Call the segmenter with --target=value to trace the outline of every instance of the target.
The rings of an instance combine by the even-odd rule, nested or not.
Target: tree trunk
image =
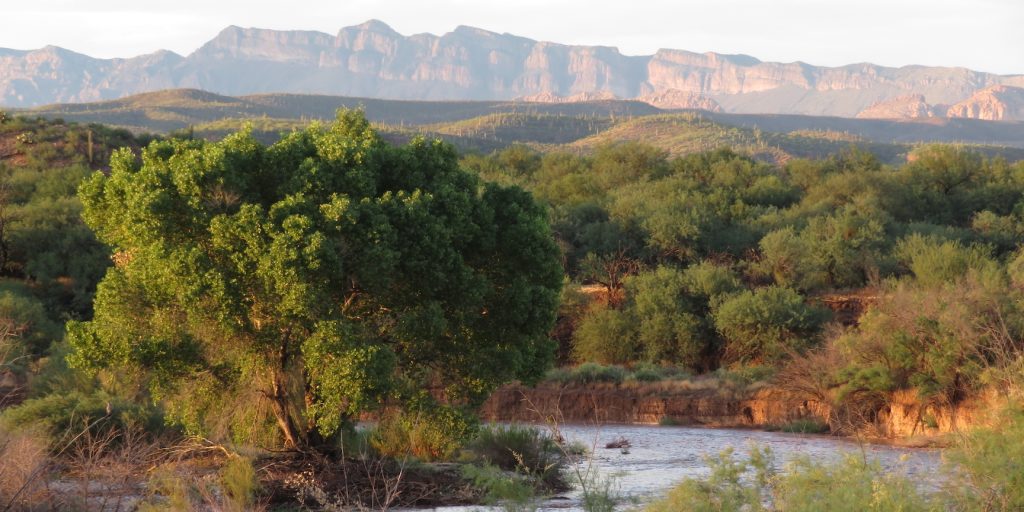
[[[269,397],[271,402],[272,411],[281,430],[284,440],[285,448],[290,449],[299,449],[304,446],[303,438],[295,425],[290,413],[284,374],[280,372],[275,371],[271,379],[272,387],[272,392]]]
[[[327,441],[321,433],[316,424],[315,418],[312,414],[308,414],[306,425],[305,435],[307,440],[308,446],[319,451],[323,451],[326,446]],[[305,387],[304,400],[305,407],[307,412],[313,410],[314,398],[312,388],[306,378],[307,382]]]

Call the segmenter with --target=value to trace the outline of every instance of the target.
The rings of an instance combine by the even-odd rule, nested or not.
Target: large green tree
[[[163,400],[170,418],[201,432],[236,409],[242,417],[264,405],[287,447],[304,447],[331,433],[361,412],[385,402],[422,403],[440,395],[452,404],[474,405],[503,381],[537,379],[552,361],[554,346],[546,335],[553,324],[562,278],[558,252],[542,210],[525,191],[483,183],[458,167],[455,151],[446,143],[417,140],[402,148],[384,143],[360,112],[342,112],[331,127],[311,126],[265,148],[244,131],[218,142],[168,141],[150,144],[139,162],[127,150],[113,156],[110,175],[96,174],[80,188],[85,220],[114,251],[115,263],[98,288],[93,321],[68,325],[72,364],[86,369],[127,368],[142,377],[155,397]]]

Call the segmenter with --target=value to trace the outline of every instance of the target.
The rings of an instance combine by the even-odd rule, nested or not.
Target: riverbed
[[[934,449],[916,449],[864,443],[823,435],[811,435],[732,429],[714,429],[672,426],[614,425],[567,425],[561,427],[562,434],[569,442],[579,442],[593,449],[593,464],[603,475],[612,477],[619,494],[623,497],[623,510],[640,507],[662,495],[684,478],[706,476],[710,471],[704,459],[731,447],[743,458],[751,445],[769,447],[775,455],[776,465],[780,468],[797,456],[805,456],[815,461],[835,461],[850,453],[878,462],[885,470],[902,472],[926,488],[940,485],[941,451]],[[566,512],[579,510],[579,494],[577,490],[542,502],[540,510]],[[606,449],[604,444],[619,438],[626,438],[631,444],[628,450]],[[488,509],[484,507],[444,507],[430,510],[438,512],[462,512]]]

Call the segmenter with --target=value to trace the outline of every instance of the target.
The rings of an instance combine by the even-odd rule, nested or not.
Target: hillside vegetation
[[[481,429],[472,411],[498,385],[515,379],[535,383],[554,365],[577,366],[596,376],[603,365],[628,368],[634,379],[715,373],[725,380],[766,380],[831,407],[827,428],[835,434],[865,434],[897,394],[913,394],[922,405],[921,425],[935,423],[928,413],[985,395],[1024,397],[1024,162],[986,156],[962,145],[908,147],[906,161],[889,165],[848,134],[816,130],[776,139],[752,129],[725,127],[693,113],[619,119],[600,129],[593,116],[492,115],[431,130],[498,138],[522,129],[591,130],[592,146],[505,144],[496,152],[459,155],[450,144],[415,136],[411,127],[393,131],[410,142],[397,147],[361,113],[343,110],[334,123],[303,127],[270,117],[246,131],[203,140],[197,127],[154,139],[99,126],[0,115],[0,350],[4,382],[0,437],[0,500],[38,505],[99,507],[85,480],[103,481],[154,506],[252,509],[259,498],[290,504],[380,506],[379,486],[403,483],[404,506],[476,501],[486,492],[542,493],[563,487],[574,449],[535,432]],[[946,510],[1010,510],[1022,502],[1011,455],[1020,451],[1018,407],[1009,399],[1004,429],[982,430],[962,440],[956,496],[941,495]],[[771,466],[743,465],[723,454],[711,479],[685,483],[664,509],[684,509],[720,491],[752,505],[796,503],[822,479],[799,480],[800,475],[857,474],[856,483],[875,482],[871,467],[806,465],[769,481],[714,480]],[[751,152],[804,145],[835,153],[819,158],[752,158]],[[844,296],[870,298],[861,315],[835,315],[831,305]],[[364,412],[381,419],[370,432],[354,429]],[[256,133],[294,129],[267,147]],[[457,462],[469,468],[406,464],[411,459]],[[231,132],[233,119],[201,130]],[[745,150],[700,145],[704,137]],[[529,462],[508,459],[510,449]]]
[[[887,163],[899,163],[917,144],[933,142],[952,142],[972,145],[987,156],[1002,154],[1014,160],[1024,157],[1024,123],[992,122],[965,119],[947,120],[895,121],[804,116],[727,114],[698,111],[666,111],[638,101],[601,101],[562,103],[537,103],[482,101],[422,102],[309,95],[271,94],[231,97],[184,89],[147,93],[112,101],[40,107],[27,112],[36,115],[86,123],[102,123],[124,127],[137,133],[187,131],[201,137],[219,138],[251,121],[259,138],[266,143],[277,139],[282,131],[289,131],[315,120],[331,120],[337,108],[360,108],[391,141],[407,141],[420,132],[449,141],[462,150],[487,153],[513,144],[524,144],[548,151],[561,144],[573,151],[591,152],[603,144],[628,140],[644,141],[677,156],[727,146],[750,153],[761,160],[781,162],[793,157],[821,158],[855,144],[868,150]]]

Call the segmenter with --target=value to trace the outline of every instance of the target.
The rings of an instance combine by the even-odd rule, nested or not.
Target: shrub
[[[471,428],[461,416],[449,409],[438,407],[434,414],[408,413],[390,415],[383,418],[372,432],[369,439],[370,446],[383,457],[400,458],[412,456],[424,462],[446,460],[450,460],[465,440],[468,432]]]
[[[827,433],[829,430],[829,426],[825,423],[816,419],[800,419],[785,424],[778,428],[780,431],[790,433],[817,434]]]
[[[964,437],[958,446],[947,452],[949,462],[959,469],[953,472],[954,477],[951,487],[951,499],[959,505],[958,510],[989,510],[1008,511],[1024,509],[1024,473],[1021,469],[1021,463],[1024,459],[1024,410],[1018,405],[1011,408],[1000,423],[990,428],[978,429]]]
[[[372,443],[374,431],[361,428],[345,428],[340,431],[338,442],[343,457],[347,458],[370,459],[380,456],[374,449]]]
[[[737,388],[744,388],[755,383],[768,381],[775,374],[775,370],[772,366],[758,365],[739,365],[727,368],[720,368],[715,371],[714,375],[721,380]]]
[[[14,431],[0,430],[0,505],[11,506],[16,510],[40,510],[49,509],[53,504],[53,497],[47,487],[47,472],[52,463],[49,451],[49,442],[45,433],[29,428]]]
[[[256,499],[259,483],[251,460],[245,457],[235,456],[230,457],[220,472],[221,486],[222,484],[225,504],[223,510],[242,512],[252,510],[256,503]]]
[[[644,358],[649,362],[674,361],[695,368],[708,348],[703,319],[694,314],[697,310],[698,301],[690,296],[684,272],[668,266],[661,266],[654,270],[634,276],[627,281],[627,291],[631,301],[631,310],[637,326],[637,336]]]
[[[923,495],[909,478],[899,474],[884,474],[878,464],[866,462],[861,456],[851,454],[838,463],[820,463],[801,458],[788,465],[784,472],[778,473],[773,468],[773,458],[770,450],[754,447],[750,451],[748,460],[738,460],[731,448],[707,460],[711,470],[710,476],[700,479],[693,478],[687,479],[670,491],[666,497],[649,506],[646,512],[674,512],[678,511],[709,512],[738,511],[756,512],[769,510],[791,512],[844,511],[909,512],[942,510]]]
[[[807,239],[798,235],[792,226],[770,232],[759,241],[763,260],[757,263],[757,268],[763,273],[771,276],[776,284],[801,290],[811,290],[825,287],[828,283],[828,275],[815,258]]]
[[[849,454],[839,463],[813,462],[806,457],[797,459],[789,465],[775,484],[774,495],[775,509],[790,512],[846,511],[910,512],[936,510],[910,479],[898,473],[885,474],[877,463],[867,462],[860,454]]]
[[[220,470],[216,478],[201,477],[193,474],[181,474],[169,469],[161,469],[152,474],[146,486],[150,496],[137,507],[140,512],[170,512],[212,510],[228,512],[242,512],[266,510],[266,505],[257,502],[258,481],[252,462],[247,458],[236,455],[231,455]]]
[[[715,326],[726,340],[725,360],[736,362],[776,362],[792,352],[797,352],[809,347],[829,314],[827,310],[805,304],[803,298],[796,292],[787,288],[773,286],[752,291],[746,291],[735,295],[722,303],[714,313]]]
[[[495,466],[489,465],[478,466],[474,465],[466,465],[461,468],[463,476],[473,481],[474,485],[485,492],[484,504],[493,505],[500,505],[502,510],[509,512],[531,512],[537,510],[537,496],[532,481],[525,475],[505,471]]]
[[[847,365],[838,375],[841,384],[840,398],[866,393],[882,394],[895,389],[915,388],[923,399],[945,400],[979,389],[983,368],[999,362],[994,355],[1016,350],[1008,340],[1020,339],[1024,329],[1017,291],[1007,286],[1005,273],[971,271],[953,283],[940,283],[926,286],[913,282],[901,281],[889,290],[876,305],[861,317],[858,327],[833,341]]]
[[[710,305],[715,305],[728,295],[742,290],[743,286],[736,274],[731,268],[716,264],[709,261],[702,261],[685,269],[684,273],[687,287],[690,292]]]
[[[573,335],[573,355],[576,360],[583,362],[594,362],[604,364],[617,364],[626,363],[636,360],[639,351],[635,323],[628,313],[617,309],[597,307],[592,309],[582,318]]]
[[[0,292],[0,327],[5,335],[17,337],[34,355],[40,355],[48,348],[53,341],[61,338],[61,329],[47,315],[43,304],[33,297],[22,295],[12,291],[5,290]]]
[[[617,509],[617,505],[624,500],[616,475],[606,474],[598,471],[596,467],[591,467],[584,476],[585,482],[581,482],[581,508],[586,512],[613,512]]]
[[[87,427],[95,432],[108,429],[142,428],[151,433],[158,433],[165,427],[157,411],[102,392],[88,394],[74,392],[64,395],[48,395],[43,397],[30,399],[17,406],[6,410],[0,417],[0,423],[5,428],[15,430],[38,428],[53,440],[70,439]]]
[[[766,510],[765,504],[770,496],[769,484],[773,476],[772,461],[772,452],[768,449],[751,448],[749,461],[743,461],[736,458],[731,447],[715,456],[705,459],[711,469],[711,475],[704,479],[688,478],[670,491],[666,497],[653,503],[646,508],[647,512],[710,512],[741,511],[756,512]]]
[[[643,367],[635,370],[628,376],[632,379],[641,382],[657,382],[663,380],[664,378],[663,374],[657,368],[647,367]]]
[[[548,433],[533,427],[514,425],[492,425],[480,429],[476,438],[466,446],[477,457],[486,463],[506,471],[517,471],[532,477],[549,489],[563,489],[567,487],[562,473],[566,467],[567,461],[562,449]]]
[[[574,375],[571,368],[554,368],[549,370],[545,376],[544,380],[548,382],[552,382],[564,385],[571,383],[573,381]]]
[[[957,240],[945,240],[935,237],[927,237],[915,234],[900,241],[895,248],[896,258],[913,273],[917,281],[926,286],[936,286],[962,278],[970,269],[981,270],[995,266],[989,247],[973,245],[964,246]]]
[[[620,366],[605,366],[594,363],[584,363],[573,370],[573,382],[580,384],[586,384],[599,382],[622,383],[625,379],[628,372]]]

